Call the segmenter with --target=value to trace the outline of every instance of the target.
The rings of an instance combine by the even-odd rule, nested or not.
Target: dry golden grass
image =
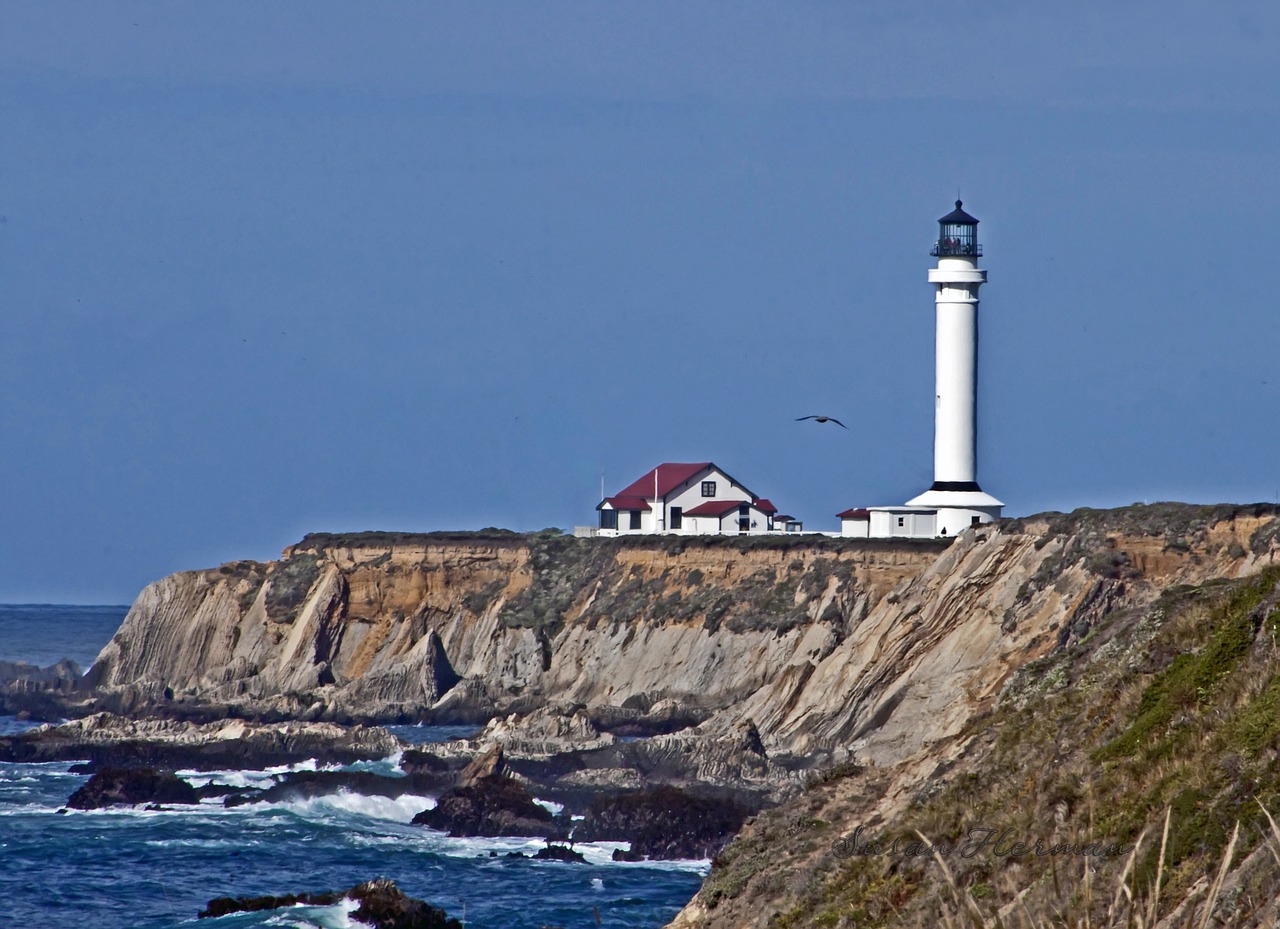
[[[1171,811],[1166,809],[1155,880],[1145,893],[1136,892],[1131,883],[1148,834],[1140,835],[1119,876],[1102,918],[1094,917],[1100,908],[1099,888],[1094,884],[1092,868],[1084,862],[1077,883],[1078,893],[1068,894],[1051,916],[1033,914],[1025,904],[1024,892],[1016,893],[993,913],[985,913],[969,892],[960,886],[943,857],[935,851],[933,857],[945,883],[948,902],[939,915],[943,929],[1209,929],[1213,926],[1248,925],[1276,929],[1276,918],[1269,914],[1223,914],[1217,912],[1223,889],[1232,872],[1240,828],[1238,822],[1201,901],[1191,898],[1162,915],[1161,895],[1164,888],[1166,854],[1170,831]],[[1266,807],[1258,803],[1271,829],[1265,844],[1276,865],[1280,869],[1280,828]],[[922,841],[932,845],[924,834],[918,833]]]

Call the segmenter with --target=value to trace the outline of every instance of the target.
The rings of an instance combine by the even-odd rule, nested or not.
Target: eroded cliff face
[[[140,713],[178,708],[303,717],[478,719],[502,715],[480,737],[446,749],[466,756],[501,743],[526,764],[546,763],[567,787],[640,786],[657,778],[750,789],[779,806],[757,816],[714,866],[706,884],[673,924],[679,927],[933,925],[967,920],[971,908],[921,862],[860,853],[848,841],[859,825],[883,835],[959,840],[976,824],[997,823],[1029,838],[1073,842],[1096,835],[1105,812],[1106,839],[1133,841],[1170,805],[1183,812],[1168,885],[1184,914],[1206,890],[1196,871],[1226,846],[1230,823],[1256,795],[1280,810],[1280,564],[1280,509],[1161,504],[1013,520],[964,533],[948,545],[794,539],[764,544],[733,539],[576,540],[559,537],[309,537],[272,564],[238,563],[169,577],[146,589],[91,672],[101,700]],[[957,891],[1033,907],[1034,920],[1047,925],[1069,906],[1088,915],[1107,901],[1079,901],[1079,871],[1062,884],[1037,865],[988,857],[956,868]],[[1241,866],[1231,873],[1244,913],[1280,902],[1280,883]],[[632,725],[667,734],[625,744],[612,735]],[[1255,831],[1248,841],[1250,868],[1270,860]],[[1100,870],[1120,881],[1121,861]]]
[[[778,676],[719,719],[752,719],[764,735],[766,747],[881,765],[898,763],[927,745],[954,737],[973,716],[990,711],[1013,671],[1087,635],[1099,620],[1117,610],[1142,609],[1168,587],[1243,576],[1275,558],[1275,508],[1153,506],[1007,521],[998,528],[964,533],[934,563],[890,592],[828,654]]]
[[[931,567],[887,596],[786,701],[781,681],[737,709],[758,719],[775,742],[848,760],[810,777],[803,789],[750,823],[715,862],[704,887],[672,924],[673,929],[977,925],[1092,926],[1271,925],[1280,902],[1280,840],[1261,809],[1280,810],[1280,569],[1276,507],[1187,507],[1163,505],[1029,519],[963,538]],[[1218,897],[1210,889],[1221,872]]]
[[[1141,609],[1170,586],[1243,576],[1274,559],[1279,522],[1272,507],[1196,507],[1171,504],[1030,518],[964,533],[951,544],[824,539],[747,540],[713,539],[583,540],[555,536],[310,536],[271,565],[243,562],[168,577],[145,589],[90,675],[108,701],[137,713],[174,705],[232,708],[241,713],[311,718],[475,720],[557,704],[584,704],[597,720],[616,723],[660,707],[671,728],[702,721],[689,736],[724,734],[753,723],[769,754],[890,765],[953,738],[973,716],[990,711],[1014,670],[1086,636],[1100,619],[1119,610]]]
[[[271,565],[244,562],[170,576],[146,588],[93,668],[89,682],[133,713],[176,704],[220,706],[254,714],[371,719],[483,719],[498,713],[536,708],[552,700],[644,712],[662,700],[675,701],[701,718],[741,702],[779,677],[811,666],[830,654],[889,592],[933,563],[946,546],[936,543],[842,543],[832,540],[581,540],[556,536],[436,537],[432,536],[310,536]]]

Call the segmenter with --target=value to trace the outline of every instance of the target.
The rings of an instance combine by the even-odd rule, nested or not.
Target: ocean
[[[587,865],[505,858],[507,851],[535,852],[544,843],[526,839],[454,839],[409,821],[435,801],[427,796],[390,799],[347,793],[302,801],[252,804],[227,809],[214,799],[193,807],[153,812],[130,808],[60,813],[69,795],[89,778],[69,772],[71,764],[0,764],[0,925],[77,929],[158,929],[196,924],[196,915],[212,898],[344,889],[379,876],[393,879],[408,894],[440,906],[469,926],[496,929],[537,929],[541,927],[647,929],[664,926],[695,893],[710,864],[706,861],[614,863],[610,856],[619,843],[580,843]],[[123,618],[124,607],[0,606],[0,658],[46,665],[68,656],[87,668]],[[201,927],[354,927],[344,907],[300,907],[199,921]],[[266,771],[178,772],[198,787],[212,777],[224,783],[265,784],[283,768]],[[416,742],[442,741],[466,733],[458,727],[392,727],[403,738]],[[346,767],[396,774],[396,758]],[[0,715],[0,735],[20,732],[31,724]],[[316,768],[313,760],[294,769]]]

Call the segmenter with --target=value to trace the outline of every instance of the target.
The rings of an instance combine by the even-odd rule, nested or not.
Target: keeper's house
[[[802,531],[802,523],[784,516],[779,518],[777,508],[768,500],[758,496],[712,462],[688,463],[667,462],[659,465],[614,495],[606,498],[598,506],[598,529],[580,533],[607,536],[648,533],[703,534],[753,534],[780,531]]]

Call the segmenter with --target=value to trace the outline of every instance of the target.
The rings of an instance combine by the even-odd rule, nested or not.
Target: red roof
[[[837,518],[844,519],[864,519],[869,520],[870,516],[869,510],[865,508],[851,508],[837,514]]]
[[[771,501],[765,498],[757,498],[752,505],[766,515],[772,515],[777,513],[777,508]]]
[[[684,516],[715,516],[719,517],[731,511],[735,511],[742,505],[749,502],[734,500],[729,501],[721,500],[713,500],[701,504],[684,512]]]
[[[712,467],[713,462],[687,463],[668,462],[658,465],[655,469],[651,469],[642,477],[619,492],[618,497],[634,496],[653,499],[655,487],[655,471],[656,475],[657,497],[664,497],[672,491],[701,472]]]
[[[597,509],[601,509],[606,503],[616,510],[634,510],[649,511],[651,508],[648,502],[642,497],[631,495],[618,495],[612,497],[606,498]]]

